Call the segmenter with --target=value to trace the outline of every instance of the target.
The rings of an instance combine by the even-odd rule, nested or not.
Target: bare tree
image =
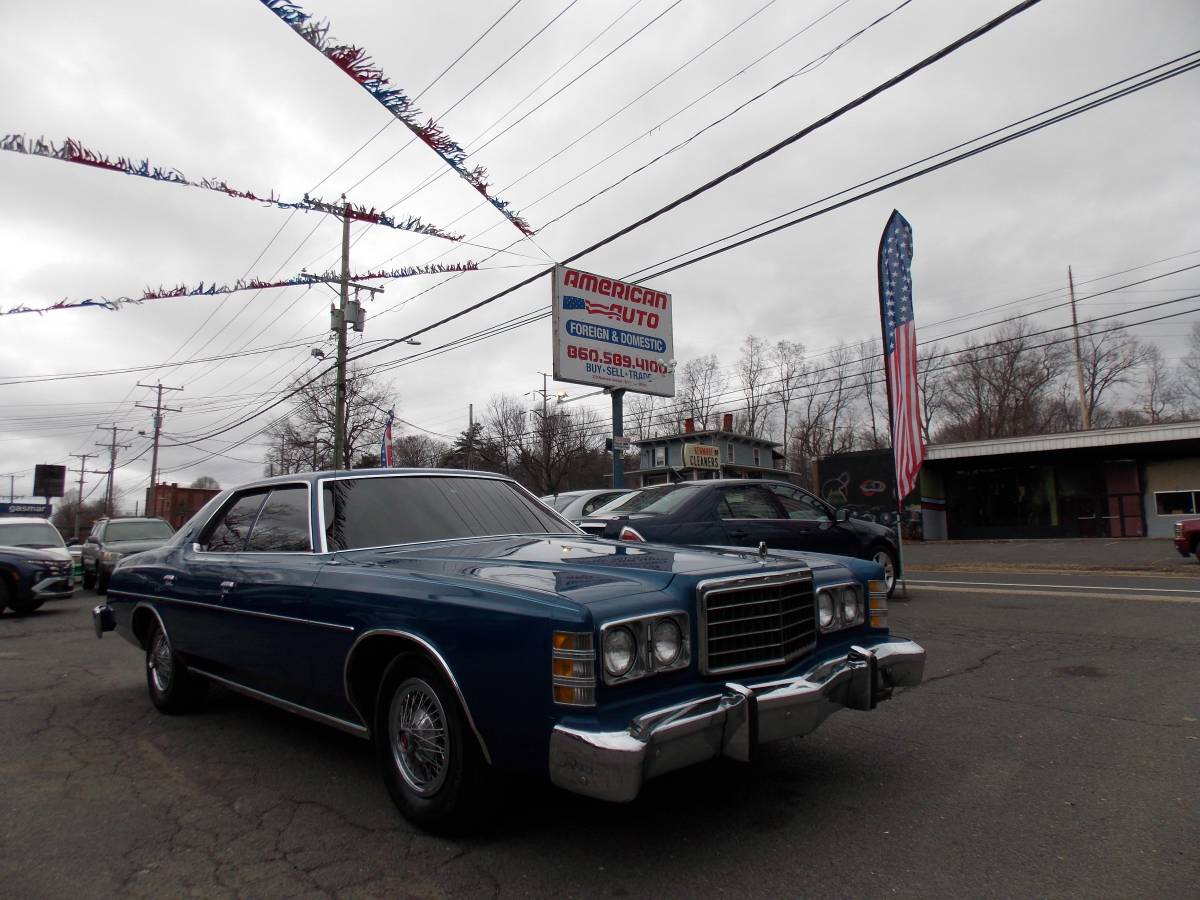
[[[745,405],[742,433],[755,437],[761,436],[764,429],[766,416],[764,406],[768,393],[767,382],[769,377],[770,363],[769,357],[770,347],[767,341],[749,334],[743,341],[738,361],[735,370],[736,379],[744,397]]]
[[[834,348],[829,357],[829,363],[820,374],[822,381],[826,384],[829,396],[826,453],[832,453],[854,448],[853,427],[849,421],[853,407],[859,391],[854,370],[852,351],[843,343]]]
[[[449,444],[432,436],[414,433],[401,435],[393,441],[394,462],[397,467],[437,467],[449,449]]]
[[[1188,350],[1181,362],[1182,371],[1180,380],[1182,389],[1188,393],[1194,400],[1200,400],[1200,321],[1192,325],[1188,339]]]
[[[1096,420],[1103,400],[1116,386],[1131,384],[1139,370],[1145,363],[1149,346],[1128,332],[1118,321],[1103,329],[1096,326],[1081,326],[1081,349],[1084,377],[1084,393],[1089,419]]]
[[[220,485],[216,479],[210,476],[204,475],[198,477],[191,483],[190,487],[195,488],[213,490],[220,490]]]
[[[647,440],[658,435],[659,429],[655,421],[655,415],[660,399],[656,395],[627,393],[625,397],[624,413],[626,432],[634,440]]]
[[[785,452],[784,466],[787,467],[787,455],[790,449],[789,436],[789,415],[792,404],[801,386],[804,376],[804,346],[799,343],[780,339],[771,350],[771,361],[773,368],[771,399],[779,405],[782,418],[781,442]]]
[[[919,353],[917,386],[920,405],[922,436],[926,444],[932,443],[932,435],[935,431],[935,421],[946,411],[947,397],[947,380],[951,375],[947,365],[951,352],[941,344],[933,344],[923,353]]]
[[[1184,391],[1177,375],[1169,366],[1159,347],[1155,345],[1149,345],[1145,350],[1140,398],[1141,403],[1140,408],[1152,425],[1171,419],[1180,409],[1183,399]]]
[[[520,451],[519,467],[526,483],[532,490],[541,494],[560,493],[569,481],[571,474],[592,452],[600,440],[604,430],[600,416],[594,410],[578,409],[571,412],[552,410],[544,418],[537,414],[532,432],[526,432],[527,441]]]
[[[728,385],[728,378],[721,369],[718,358],[714,353],[687,361],[682,368],[680,391],[681,406],[701,430],[717,427],[715,408],[720,401],[719,395],[725,392]]]
[[[331,468],[350,468],[353,460],[378,442],[383,424],[382,410],[393,403],[391,389],[352,367],[347,374],[346,385],[347,393],[344,454],[340,461],[334,461],[332,450],[334,433],[336,376],[331,371],[307,385],[302,378],[292,386],[298,390],[291,413],[267,430],[266,435],[272,446],[266,455],[266,467],[277,474]]]
[[[1022,320],[1000,327],[989,341],[969,345],[955,355],[951,377],[946,380],[945,412],[948,420],[937,436],[940,441],[977,440],[1034,433],[1044,430],[1057,408],[1053,403],[1055,388],[1069,363],[1069,355],[1063,344],[1044,337],[1040,340],[1030,336],[1031,326]]]
[[[888,429],[887,415],[886,384],[883,371],[882,352],[880,344],[872,339],[856,345],[858,387],[867,412],[870,429],[868,443],[871,448],[876,449],[886,446],[888,442],[883,438]]]
[[[496,449],[498,470],[510,475],[514,474],[520,462],[522,453],[528,446],[529,414],[520,397],[512,394],[496,394],[489,399],[484,418],[485,424],[484,433]]]

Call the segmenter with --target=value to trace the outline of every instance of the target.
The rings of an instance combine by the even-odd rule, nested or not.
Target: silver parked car
[[[539,498],[564,517],[576,523],[600,508],[631,492],[624,489],[613,489],[612,488],[569,491],[545,496]]]

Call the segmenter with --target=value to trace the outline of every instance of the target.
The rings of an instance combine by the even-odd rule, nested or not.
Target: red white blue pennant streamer
[[[202,283],[194,287],[183,284],[170,288],[148,288],[138,297],[90,298],[75,300],[63,300],[45,307],[33,307],[22,305],[0,311],[0,316],[33,313],[41,314],[46,312],[87,307],[116,311],[130,305],[140,305],[147,301],[183,297],[227,294],[244,291],[340,282],[340,274],[331,271],[321,275],[304,273],[288,279],[275,281],[263,281],[258,279],[238,280],[232,284]],[[478,263],[473,261],[458,263],[410,266],[351,275],[349,280],[356,281],[405,278],[421,275],[478,271]]]
[[[346,212],[344,203],[329,203],[305,194],[301,201],[285,201],[272,192],[263,196],[231,187],[225,181],[205,178],[199,181],[191,181],[176,169],[151,165],[146,158],[137,162],[121,156],[115,160],[84,147],[79,141],[68,138],[60,146],[42,138],[30,139],[20,134],[6,134],[0,141],[0,150],[39,156],[201,189],[216,191],[231,197],[249,200],[280,208],[322,212],[341,218]],[[396,218],[361,205],[349,204],[349,218],[400,230],[461,242],[463,235],[445,231],[414,216]]]
[[[447,134],[431,117],[423,125],[420,121],[421,112],[403,90],[392,85],[380,68],[374,65],[364,49],[353,45],[336,43],[329,35],[329,21],[316,21],[296,3],[285,0],[260,0],[264,6],[295,31],[298,35],[352,78],[397,119],[435,152],[517,228],[527,237],[535,234],[530,225],[504,201],[490,193],[486,170],[481,165],[469,169],[466,164],[467,152]]]

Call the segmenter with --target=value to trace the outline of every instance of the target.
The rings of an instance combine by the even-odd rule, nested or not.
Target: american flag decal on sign
[[[897,484],[897,500],[899,504],[914,488],[924,456],[918,388],[917,351],[912,295],[911,265],[913,246],[911,226],[897,210],[893,212],[883,233],[878,256],[880,305],[885,368]]]

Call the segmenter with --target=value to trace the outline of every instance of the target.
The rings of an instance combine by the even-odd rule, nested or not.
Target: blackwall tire
[[[97,594],[104,595],[108,593],[109,577],[105,574],[103,570],[98,570],[96,577],[95,591]]]
[[[169,715],[175,715],[190,712],[200,705],[207,691],[208,684],[204,679],[191,673],[175,652],[168,636],[156,622],[147,638],[146,661],[146,672],[148,692],[152,703],[159,711]]]
[[[81,577],[83,589],[93,590],[96,583],[96,577],[94,572],[90,571],[85,568]]]
[[[375,709],[373,735],[380,772],[392,800],[407,819],[424,830],[440,834],[460,834],[475,825],[483,803],[488,767],[454,690],[440,669],[420,654],[402,654],[392,662],[384,673]]]

